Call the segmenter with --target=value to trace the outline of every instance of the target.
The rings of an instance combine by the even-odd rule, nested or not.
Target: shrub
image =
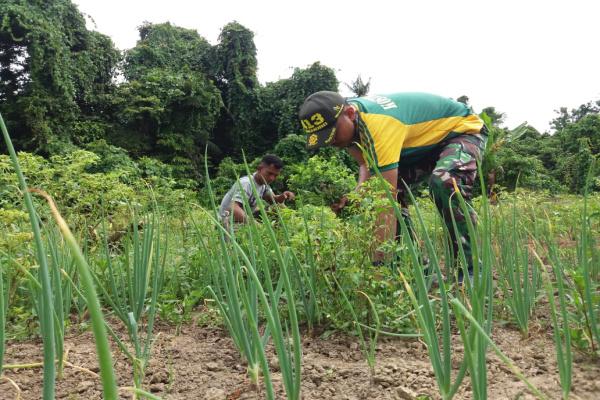
[[[313,156],[305,164],[298,164],[294,166],[294,171],[289,178],[289,188],[297,194],[299,200],[306,204],[323,205],[329,205],[336,201],[345,194],[353,190],[356,185],[356,181],[353,172],[336,158],[332,158],[328,160],[320,156]]]

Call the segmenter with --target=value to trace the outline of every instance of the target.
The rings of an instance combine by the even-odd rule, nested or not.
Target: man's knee
[[[429,187],[431,196],[437,201],[447,198],[451,193],[453,187],[451,174],[445,170],[434,170],[429,180]]]

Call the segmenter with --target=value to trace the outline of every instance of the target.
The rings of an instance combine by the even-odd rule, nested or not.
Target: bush
[[[564,192],[565,188],[553,177],[548,173],[541,160],[534,156],[526,156],[518,153],[509,147],[504,147],[499,150],[497,155],[500,166],[496,183],[509,189],[513,190],[517,187],[539,190],[548,190],[554,193]]]
[[[298,200],[305,204],[322,205],[329,205],[336,201],[345,194],[353,190],[357,183],[352,171],[337,158],[332,158],[328,160],[320,156],[314,156],[303,164],[298,164],[294,166],[294,171],[289,178],[289,188],[296,193]]]
[[[308,151],[306,147],[306,139],[304,135],[290,134],[280,140],[276,145],[273,151],[273,153],[279,156],[283,160],[286,165],[290,165],[299,163],[303,163],[307,161],[309,157]]]
[[[49,160],[29,153],[19,153],[19,162],[30,187],[39,188],[49,193],[55,200],[61,212],[70,224],[93,226],[105,216],[114,221],[122,219],[129,221],[132,206],[141,210],[151,208],[155,199],[170,212],[178,213],[194,195],[189,191],[176,189],[174,180],[166,176],[155,175],[156,169],[149,168],[150,165],[159,169],[165,164],[157,162],[148,164],[143,162],[139,165],[130,160],[110,145],[107,150],[118,156],[113,159],[109,157],[103,161],[97,154],[84,150],[77,150],[66,154],[52,156]],[[0,154],[0,209],[22,209],[22,195],[18,189],[17,179],[8,156]]]

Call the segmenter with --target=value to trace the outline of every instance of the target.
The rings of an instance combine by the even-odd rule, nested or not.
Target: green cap
[[[345,99],[336,92],[326,91],[319,91],[306,98],[299,111],[299,120],[307,136],[307,148],[314,149],[331,144],[335,134],[335,126],[338,118],[342,112],[345,104]]]

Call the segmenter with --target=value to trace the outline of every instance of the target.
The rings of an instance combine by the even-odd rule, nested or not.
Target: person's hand
[[[331,208],[336,214],[340,212],[346,205],[348,202],[348,197],[344,195],[337,203],[333,203],[331,206]]]
[[[293,192],[289,191],[285,191],[283,192],[284,198],[285,200],[289,200],[291,201],[295,200],[295,194]]]

